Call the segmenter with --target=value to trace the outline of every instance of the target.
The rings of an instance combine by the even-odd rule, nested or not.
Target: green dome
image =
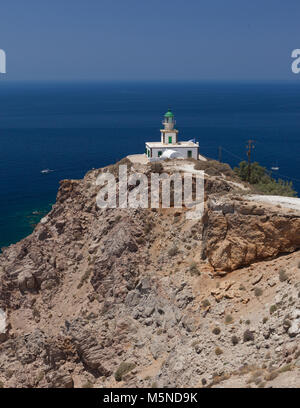
[[[165,114],[164,117],[167,118],[173,118],[174,116],[172,112],[171,112],[169,108],[168,110]]]

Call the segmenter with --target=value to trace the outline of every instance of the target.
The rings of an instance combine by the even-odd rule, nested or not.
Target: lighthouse
[[[178,141],[178,131],[175,127],[176,123],[174,113],[169,109],[164,115],[162,122],[163,127],[160,131],[161,135],[161,142],[146,142],[145,153],[149,161],[153,161],[162,160],[168,158],[193,158],[198,160],[199,152],[199,143],[194,140],[184,141]]]
[[[177,144],[178,142],[178,132],[179,131],[174,128],[176,121],[175,123],[175,118],[173,114],[170,109],[169,109],[164,116],[162,123],[164,127],[164,128],[160,130],[161,134],[161,143],[166,144]]]

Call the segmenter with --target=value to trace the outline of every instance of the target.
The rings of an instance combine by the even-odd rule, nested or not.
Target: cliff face
[[[254,204],[237,196],[237,197],[228,198],[224,197],[218,200],[212,199],[208,200],[208,209],[203,220],[204,226],[204,230],[203,239],[205,248],[203,252],[204,256],[207,256],[210,263],[216,270],[223,271],[231,271],[243,266],[259,261],[272,258],[280,254],[293,252],[300,248],[300,212],[261,204]]]
[[[244,195],[245,187],[221,175],[206,177],[207,208],[203,220],[186,220],[185,209],[99,209],[96,204],[98,169],[88,173],[83,180],[65,180],[61,182],[56,203],[49,214],[43,218],[30,236],[4,250],[0,258],[0,307],[7,313],[6,328],[0,335],[0,384],[5,387],[162,386],[215,386],[223,384],[243,386],[258,369],[253,385],[266,384],[299,386],[299,352],[296,345],[300,330],[299,279],[300,214],[296,211],[248,202]],[[164,164],[166,171],[172,172],[186,164],[171,161]],[[129,170],[149,173],[149,166],[135,163]],[[108,169],[114,173],[118,169],[116,164]],[[292,381],[285,385],[287,371]]]

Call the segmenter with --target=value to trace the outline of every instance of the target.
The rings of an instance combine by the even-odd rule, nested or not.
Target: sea
[[[144,141],[159,141],[162,116],[170,108],[175,115],[180,140],[196,139],[199,143],[201,155],[221,160],[235,167],[241,161],[247,159],[246,150],[247,140],[255,140],[252,159],[269,169],[277,165],[280,169],[272,173],[275,177],[292,181],[295,189],[300,193],[300,82],[224,82],[220,81],[178,82],[99,82],[80,81],[76,82],[25,82],[0,80],[0,248],[16,242],[31,233],[38,220],[47,213],[55,201],[60,179],[81,179],[90,168],[99,168],[117,161],[129,154],[144,153]],[[40,173],[46,169],[52,170],[47,173]]]

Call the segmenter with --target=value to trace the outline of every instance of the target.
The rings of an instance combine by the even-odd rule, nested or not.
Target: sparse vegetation
[[[279,270],[279,278],[280,282],[283,282],[287,280],[288,279],[288,275],[286,273],[285,268],[284,270],[283,268]]]
[[[231,338],[231,341],[233,345],[235,345],[239,343],[239,340],[237,336],[235,335],[234,334]]]
[[[220,328],[216,326],[216,327],[213,328],[212,333],[216,335],[219,335],[221,331],[221,329]]]
[[[259,297],[263,294],[263,290],[260,288],[255,288],[254,293],[256,297]]]
[[[264,167],[255,162],[251,164],[251,173],[250,180],[248,180],[248,164],[245,160],[239,163],[239,167],[235,167],[234,170],[235,174],[243,181],[248,181],[254,188],[257,192],[266,194],[286,196],[293,197],[297,196],[297,192],[293,188],[292,182],[285,181],[280,179],[277,180],[272,177],[270,172]]]
[[[192,276],[200,276],[201,274],[197,267],[197,264],[194,262],[192,262],[189,268],[189,270]]]
[[[293,367],[292,364],[288,364],[286,365],[285,365],[278,370],[278,373],[282,373],[286,372],[291,371]]]
[[[274,371],[271,372],[266,374],[264,378],[267,381],[271,381],[275,379],[278,376],[278,372],[274,370]]]
[[[144,227],[144,232],[147,234],[152,230],[153,226],[152,222],[147,222]]]
[[[171,257],[173,257],[178,254],[178,247],[175,245],[171,247],[168,251],[168,255]]]
[[[93,384],[89,381],[88,381],[82,385],[82,388],[93,388]]]
[[[275,305],[271,305],[270,308],[270,314],[273,314],[277,309],[277,305],[273,304]]]
[[[236,176],[234,172],[231,168],[227,163],[222,163],[218,161],[214,160],[210,160],[206,161],[196,161],[194,168],[196,170],[204,170],[206,174],[214,176],[220,176],[223,174],[228,177],[235,178]]]
[[[117,382],[122,381],[123,376],[135,368],[135,364],[132,363],[122,362],[115,373],[115,378]]]
[[[225,318],[225,324],[231,324],[233,321],[233,317],[230,315],[226,315]]]
[[[223,354],[223,351],[220,347],[216,347],[215,350],[215,354],[218,356],[222,354]]]
[[[154,173],[162,173],[163,171],[163,166],[161,162],[152,162],[150,166],[151,172]]]
[[[89,278],[92,271],[90,270],[92,269],[87,269],[84,273],[77,287],[77,289],[80,289],[83,285],[88,279]]]
[[[202,302],[202,307],[205,308],[209,307],[210,305],[210,303],[208,299],[204,299]]]
[[[245,331],[243,335],[243,338],[244,342],[253,341],[254,341],[254,334],[248,329],[246,330]]]

